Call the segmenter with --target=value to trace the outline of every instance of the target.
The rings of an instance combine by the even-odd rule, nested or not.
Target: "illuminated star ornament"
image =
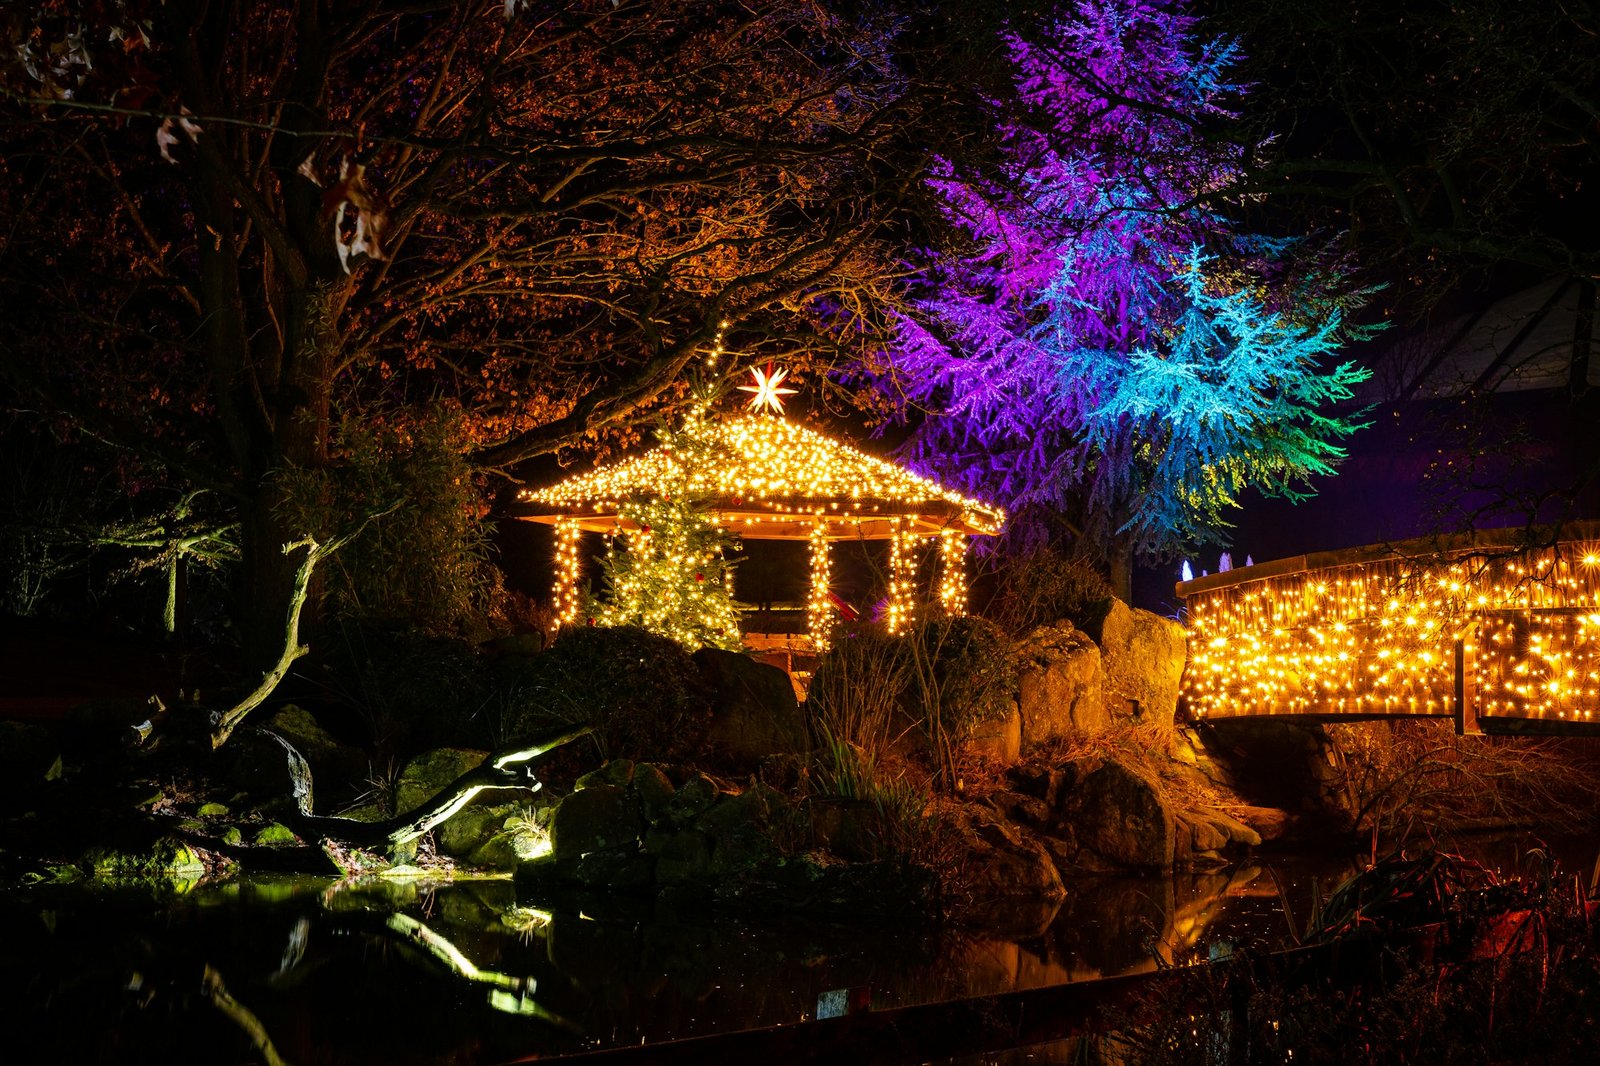
[[[796,389],[780,387],[788,374],[787,368],[775,370],[770,362],[764,369],[752,367],[750,371],[756,384],[749,386],[738,386],[739,390],[754,394],[747,406],[755,410],[768,409],[779,415],[783,414],[784,396],[796,394]]]

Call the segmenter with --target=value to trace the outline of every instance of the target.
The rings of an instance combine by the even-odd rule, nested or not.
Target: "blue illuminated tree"
[[[1016,73],[1014,98],[992,103],[1001,135],[1000,164],[983,176],[943,166],[933,184],[965,247],[936,259],[913,313],[902,319],[887,378],[908,406],[926,413],[907,447],[928,471],[1026,514],[1050,515],[1103,555],[1125,595],[1132,555],[1157,559],[1197,543],[1220,540],[1228,509],[1246,486],[1290,498],[1310,493],[1308,478],[1331,472],[1356,421],[1329,412],[1367,372],[1328,362],[1340,346],[1363,333],[1344,318],[1367,294],[1349,285],[1331,246],[1244,233],[1222,213],[1244,153],[1215,132],[1241,92],[1226,76],[1238,53],[1229,42],[1201,40],[1196,20],[1167,5],[1138,0],[1084,0],[1032,41],[1013,34],[1005,42]]]

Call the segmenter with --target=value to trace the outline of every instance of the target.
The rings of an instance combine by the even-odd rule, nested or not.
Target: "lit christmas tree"
[[[692,650],[707,646],[737,651],[741,646],[739,615],[733,598],[732,573],[734,562],[727,557],[738,549],[736,539],[714,522],[689,490],[686,477],[683,484],[657,497],[622,502],[618,514],[637,529],[627,533],[625,550],[611,549],[601,560],[605,598],[590,601],[586,612],[593,624],[608,626],[634,625],[669,638]],[[695,466],[694,452],[706,447],[688,425],[681,432],[662,431],[663,449],[679,451],[686,461],[677,468],[687,470]]]

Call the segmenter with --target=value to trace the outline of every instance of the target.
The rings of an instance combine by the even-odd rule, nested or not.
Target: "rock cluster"
[[[663,894],[681,902],[757,899],[806,910],[875,911],[922,914],[932,905],[933,882],[930,873],[892,859],[868,859],[858,851],[863,828],[827,805],[792,799],[759,780],[739,790],[724,787],[702,771],[679,766],[616,760],[578,780],[575,790],[555,807],[550,822],[550,855],[519,865],[518,878],[547,888],[580,887]]]

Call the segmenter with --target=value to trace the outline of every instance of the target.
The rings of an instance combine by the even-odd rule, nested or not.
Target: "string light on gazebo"
[[[541,489],[519,492],[514,517],[607,534],[629,531],[630,521],[622,511],[626,501],[658,499],[666,493],[684,493],[701,502],[711,519],[729,531],[747,538],[807,540],[811,545],[811,587],[807,612],[814,643],[825,646],[831,624],[828,547],[835,540],[891,540],[891,594],[887,622],[891,633],[910,625],[917,544],[938,538],[941,576],[937,600],[943,612],[960,614],[966,610],[964,558],[968,536],[997,534],[1005,520],[1004,510],[961,495],[921,476],[781,417],[786,371],[753,369],[753,412],[718,419],[701,406],[692,411],[679,433],[695,441],[692,450],[663,446]],[[575,602],[559,589],[561,580],[576,580],[576,566],[563,558],[558,567],[558,611]]]
[[[580,600],[578,593],[578,582],[581,570],[579,547],[581,541],[582,527],[576,520],[561,517],[555,524],[556,545],[555,580],[553,591],[553,603],[556,627],[574,623],[578,617]]]
[[[831,646],[835,615],[829,596],[831,580],[831,556],[826,524],[819,520],[813,525],[809,546],[810,580],[807,607],[807,621],[813,649],[820,654]]]

